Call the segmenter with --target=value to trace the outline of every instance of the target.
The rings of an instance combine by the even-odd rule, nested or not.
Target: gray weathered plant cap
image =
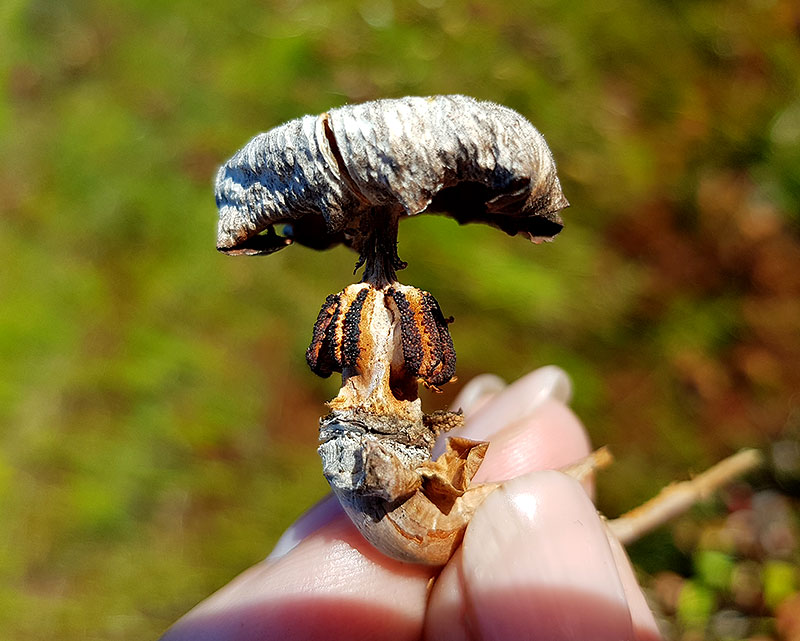
[[[216,181],[216,198],[219,209],[217,248],[227,254],[269,254],[295,241],[319,249],[341,242],[361,252],[365,237],[376,225],[388,224],[396,230],[396,219],[429,211],[446,213],[460,222],[485,222],[512,235],[523,233],[534,239],[550,239],[560,231],[563,224],[558,212],[569,205],[558,181],[554,159],[542,135],[524,117],[509,108],[459,95],[380,100],[338,108],[322,115],[300,117],[255,137],[220,168]],[[274,225],[285,225],[285,238],[276,234]]]

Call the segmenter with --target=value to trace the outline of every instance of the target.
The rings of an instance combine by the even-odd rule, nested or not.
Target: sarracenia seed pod
[[[484,222],[512,235],[523,234],[536,241],[552,239],[563,227],[558,212],[567,205],[556,174],[554,160],[542,136],[524,117],[506,107],[458,95],[382,100],[338,108],[324,114],[296,119],[252,139],[219,170],[216,186],[219,221],[217,248],[227,254],[269,255],[294,241],[321,249],[341,242],[355,249],[364,268],[362,281],[328,297],[320,310],[306,356],[310,368],[320,376],[342,373],[340,394],[328,403],[331,413],[320,420],[320,451],[324,474],[349,517],[369,541],[389,556],[405,561],[437,565],[445,563],[460,542],[469,519],[491,486],[469,486],[483,458],[488,444],[457,438],[448,439],[446,452],[433,462],[430,455],[437,435],[461,424],[460,414],[444,412],[423,415],[417,390],[420,383],[434,389],[454,379],[456,357],[446,318],[432,294],[398,282],[395,271],[405,266],[396,252],[399,219],[428,211],[446,213],[460,222]],[[285,225],[280,237],[274,227]]]

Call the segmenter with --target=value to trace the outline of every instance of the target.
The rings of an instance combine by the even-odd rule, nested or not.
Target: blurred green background
[[[314,378],[303,361],[313,322],[324,297],[349,283],[356,256],[343,248],[321,253],[296,246],[267,259],[225,257],[214,250],[216,215],[211,184],[216,167],[256,133],[298,116],[351,102],[410,94],[463,93],[515,107],[546,134],[572,207],[564,213],[568,225],[555,243],[537,247],[479,225],[460,228],[450,219],[423,215],[400,226],[400,254],[410,264],[401,279],[433,292],[454,323],[460,382],[441,396],[425,395],[428,409],[444,406],[462,382],[486,370],[511,380],[542,364],[558,363],[575,378],[574,406],[598,444],[609,444],[619,460],[600,480],[600,507],[612,516],[742,446],[796,448],[800,416],[800,13],[796,0],[553,1],[231,0],[223,3],[75,0],[5,0],[0,8],[0,213],[0,631],[8,639],[152,639],[193,604],[266,555],[282,530],[326,490],[315,450],[317,420],[337,381]],[[736,550],[688,553],[669,532],[646,539],[632,554],[647,575],[667,570],[683,581],[681,634],[715,636],[705,629],[724,575],[737,563]],[[784,597],[797,589],[795,547],[778,581]]]

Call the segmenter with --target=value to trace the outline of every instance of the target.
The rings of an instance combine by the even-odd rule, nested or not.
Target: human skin
[[[622,640],[653,641],[661,637],[622,546],[611,535],[592,504],[592,482],[582,484],[555,470],[590,454],[590,443],[583,426],[566,405],[571,393],[569,379],[558,368],[548,367],[532,372],[507,387],[494,376],[479,377],[465,386],[454,405],[463,408],[467,422],[460,435],[492,443],[475,481],[505,481],[476,512],[466,532],[462,546],[443,569],[407,564],[386,558],[363,539],[332,498],[324,499],[289,528],[267,559],[249,569],[192,610],[167,631],[161,641],[227,641],[323,639],[478,640],[540,639],[549,641]]]

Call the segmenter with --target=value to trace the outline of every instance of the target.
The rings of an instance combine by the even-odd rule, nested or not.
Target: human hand
[[[466,424],[459,436],[492,442],[474,482],[509,480],[491,494],[475,513],[461,547],[443,569],[399,563],[384,556],[363,539],[332,497],[322,501],[289,528],[268,559],[249,569],[188,613],[165,634],[161,641],[248,641],[256,639],[442,639],[542,639],[550,641],[621,640],[653,641],[661,638],[622,546],[610,534],[591,503],[592,483],[582,484],[555,470],[590,454],[590,445],[582,425],[566,406],[571,387],[565,373],[550,366],[532,372],[506,388],[496,377],[480,376],[465,386],[454,405],[465,410]]]

